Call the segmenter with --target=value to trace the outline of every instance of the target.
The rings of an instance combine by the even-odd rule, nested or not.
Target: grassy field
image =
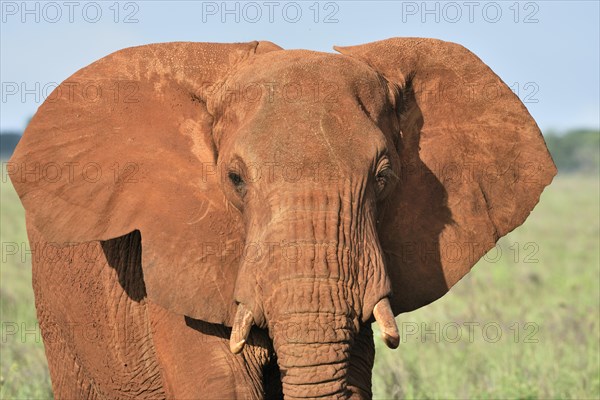
[[[502,239],[497,249],[491,251],[446,297],[427,307],[397,318],[402,335],[401,347],[394,351],[383,348],[381,341],[376,339],[378,350],[374,375],[375,398],[516,398],[527,399],[568,398],[579,399],[600,397],[600,334],[599,185],[597,177],[560,176],[544,193],[541,202],[524,225]],[[51,390],[41,338],[34,330],[36,322],[31,283],[30,258],[21,261],[22,250],[15,250],[15,246],[25,246],[26,240],[22,208],[10,184],[4,177],[1,186],[1,226],[2,260],[0,271],[0,305],[2,329],[0,375],[0,399],[52,398]]]
[[[544,193],[541,201],[524,224],[501,240],[497,249],[492,249],[484,259],[442,299],[417,311],[398,316],[397,320],[403,336],[399,349],[390,352],[379,343],[374,376],[374,390],[377,398],[445,398],[596,399],[600,398],[600,351],[599,347],[600,291],[599,229],[600,225],[599,186],[597,177],[560,176]]]
[[[1,325],[0,352],[0,399],[43,399],[52,398],[52,393],[43,344],[37,325],[31,282],[31,258],[25,254],[29,247],[24,222],[24,210],[7,176],[3,172],[0,193],[0,243],[2,247],[0,270],[0,321]]]

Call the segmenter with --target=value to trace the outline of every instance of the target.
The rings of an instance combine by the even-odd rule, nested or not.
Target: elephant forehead
[[[367,65],[345,56],[307,51],[280,51],[273,55],[266,54],[253,60],[226,81],[221,95],[223,120],[228,122],[223,131],[236,132],[228,137],[237,153],[254,159],[277,155],[292,160],[306,162],[309,158],[317,160],[342,160],[353,154],[353,161],[362,163],[369,160],[385,146],[383,137],[377,126],[377,120],[388,108],[388,91],[385,80]],[[357,157],[357,148],[361,149]]]
[[[376,77],[376,71],[372,69],[366,64],[353,58],[344,55],[304,50],[287,50],[263,54],[250,60],[238,69],[235,75],[242,79],[248,80],[248,75],[258,80],[279,79],[310,78],[320,75],[325,76],[330,80],[344,80],[344,78],[351,80],[366,74]]]
[[[324,162],[336,169],[361,171],[369,166],[373,158],[382,153],[386,144],[383,134],[371,120],[357,109],[356,115],[349,117],[336,111],[304,110],[301,118],[293,112],[283,115],[261,112],[248,119],[232,141],[233,151],[248,162],[259,163],[263,162],[288,163],[292,165],[313,165]]]
[[[249,60],[228,78],[222,88],[220,99],[237,103],[242,102],[247,105],[266,104],[277,105],[281,108],[299,103],[327,108],[333,107],[336,103],[342,105],[354,98],[363,99],[366,107],[374,112],[385,105],[387,97],[387,88],[385,80],[374,70],[364,63],[348,56],[301,50],[267,53]]]

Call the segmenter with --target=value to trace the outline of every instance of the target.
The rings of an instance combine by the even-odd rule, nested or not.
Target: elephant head
[[[148,298],[169,310],[204,321],[232,326],[231,350],[239,353],[253,324],[268,330],[278,357],[284,392],[288,397],[346,396],[350,353],[360,330],[376,318],[386,344],[396,348],[399,339],[394,316],[430,303],[445,294],[497,240],[523,222],[556,172],[537,125],[518,98],[484,63],[461,45],[430,39],[396,38],[363,45],[336,49],[341,55],[300,50],[285,51],[270,42],[231,44],[185,43],[154,44],[118,51],[84,68],[62,83],[38,110],[12,157],[9,173],[26,209],[28,220],[51,242],[66,243],[107,240],[139,229],[143,248],[142,266]]]

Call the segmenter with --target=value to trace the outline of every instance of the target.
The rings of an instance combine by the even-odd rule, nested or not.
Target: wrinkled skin
[[[45,103],[33,119],[9,166],[9,173],[26,209],[30,242],[40,255],[45,247],[70,243],[74,257],[34,257],[34,290],[56,397],[61,398],[370,398],[374,347],[371,323],[376,321],[386,344],[394,349],[399,339],[393,316],[428,304],[446,293],[499,238],[523,222],[556,172],[537,127],[521,103],[487,66],[461,46],[429,39],[392,39],[360,46],[336,49],[344,55],[297,50],[287,52],[268,42],[231,44],[176,43],[142,46],[115,53],[76,73],[71,79],[105,85],[130,81],[138,97],[127,103],[104,98],[92,104],[81,95]],[[92,161],[104,171],[96,180],[78,176],[55,180],[30,178],[23,171],[34,162],[61,165],[70,160],[84,164]],[[469,92],[448,97],[443,84],[469,88]],[[105,172],[114,164],[132,167],[128,176]],[[71,327],[93,326],[95,340]]]

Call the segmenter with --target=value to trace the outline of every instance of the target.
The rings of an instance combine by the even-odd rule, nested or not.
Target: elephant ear
[[[360,59],[381,73],[400,93],[396,101],[401,132],[398,138],[399,153],[402,161],[398,184],[383,207],[379,232],[381,243],[388,262],[388,272],[393,283],[392,307],[395,314],[413,310],[429,303],[444,295],[504,235],[523,223],[538,201],[542,191],[552,180],[556,170],[539,129],[525,107],[505,83],[475,55],[460,45],[433,39],[409,38],[395,38],[363,45],[335,49],[340,52]]]
[[[226,203],[215,165],[216,155],[211,136],[212,120],[205,106],[205,95],[238,65],[256,54],[279,49],[276,45],[266,42],[228,44],[179,42],[148,45],[121,50],[99,60],[77,72],[55,89],[31,120],[8,166],[10,177],[24,205],[27,218],[48,241],[60,244],[112,239],[136,230],[140,230],[142,245],[142,268],[148,297],[154,302],[174,312],[215,323],[229,322],[234,311],[233,288],[237,272],[239,249],[243,244],[244,234],[239,214]]]

